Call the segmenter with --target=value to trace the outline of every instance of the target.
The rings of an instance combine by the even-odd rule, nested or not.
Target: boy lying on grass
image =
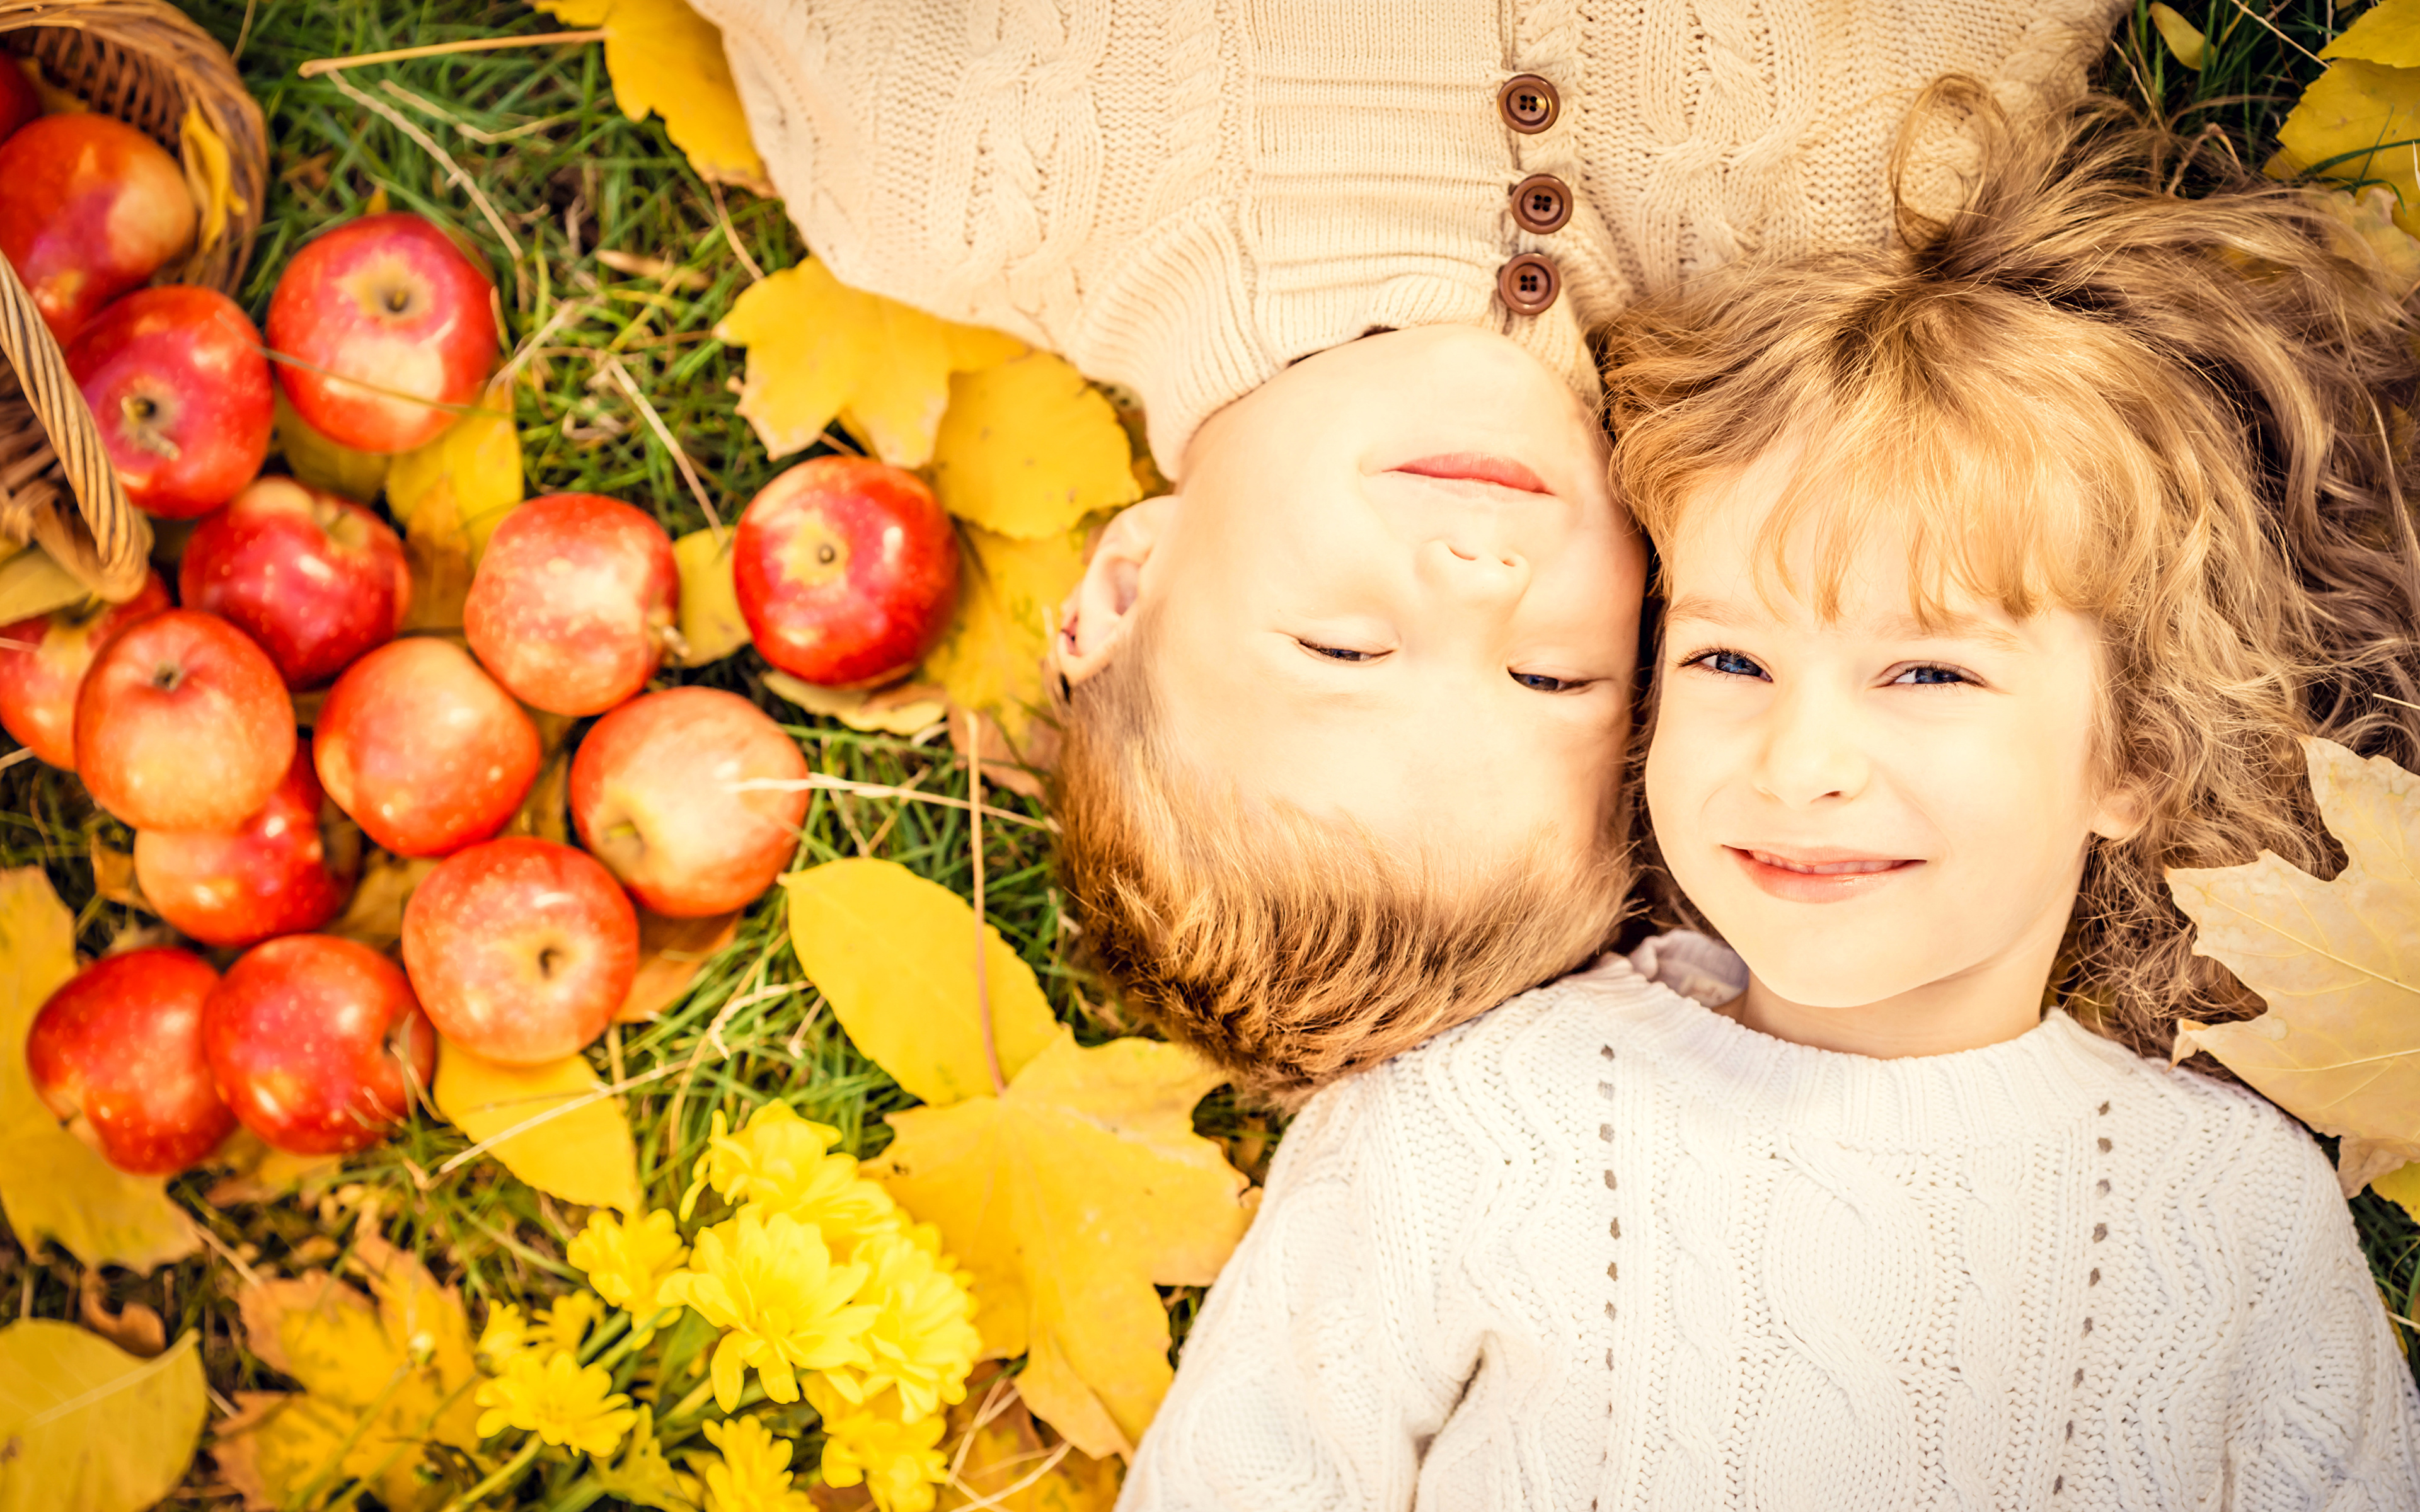
[[[1885,155],[1913,93],[1945,68],[1978,73],[2012,108],[2069,98],[2122,0],[1786,0],[1587,8],[1562,0],[1295,0],[1253,7],[1183,0],[980,5],[966,0],[696,0],[721,28],[757,144],[809,245],[845,283],[1030,340],[1141,396],[1155,456],[1179,487],[1112,522],[1063,625],[1059,870],[1093,950],[1133,1004],[1267,1094],[1289,1095],[1391,1053],[1591,957],[1621,914],[1626,877],[1616,797],[1645,561],[1641,541],[1605,491],[1595,366],[1583,335],[1634,301],[1750,250],[1884,242],[1890,221]],[[1915,153],[1917,177],[1942,182],[1962,147],[1949,130]]]

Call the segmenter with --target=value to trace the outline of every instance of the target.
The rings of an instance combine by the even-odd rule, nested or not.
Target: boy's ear
[[[1078,586],[1063,606],[1054,650],[1058,671],[1071,683],[1080,683],[1107,665],[1122,645],[1139,612],[1144,566],[1172,521],[1178,496],[1164,495],[1136,503],[1114,517],[1103,530]]]

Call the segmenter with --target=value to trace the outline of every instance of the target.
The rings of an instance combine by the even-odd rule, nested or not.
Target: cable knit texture
[[[1635,296],[1751,250],[1882,241],[1889,228],[1888,151],[1914,91],[1946,71],[1978,74],[2013,109],[2069,99],[2123,0],[694,0],[720,26],[759,150],[809,244],[845,283],[1063,352],[1091,377],[1129,386],[1145,402],[1154,455],[1172,476],[1199,421],[1298,358],[1379,328],[1464,322],[1506,332],[1593,399],[1597,381],[1582,334]],[[1500,266],[1526,250],[1555,259],[1566,291],[1543,316],[1513,316],[1495,296]],[[1534,136],[1512,132],[1497,115],[1496,89],[1516,71],[1545,76],[1561,95],[1557,124]],[[1561,230],[1535,236],[1514,225],[1507,191],[1542,171],[1572,186],[1575,210]],[[1969,143],[1947,122],[1919,151],[1912,182],[1933,198],[1949,193]]]
[[[1521,998],[1314,1099],[1286,1136],[1255,1224],[1211,1294],[1119,1504],[1129,1512],[1184,1508],[1697,1509],[2086,1508],[2410,1509],[2420,1505],[2420,1410],[2327,1162],[2306,1134],[2254,1095],[2143,1060],[2055,1013],[2019,1040],[1957,1055],[1887,1061],[1818,1051],[1751,1032],[1672,989],[1727,999],[1745,976],[1733,955],[1701,936],[1675,934]]]

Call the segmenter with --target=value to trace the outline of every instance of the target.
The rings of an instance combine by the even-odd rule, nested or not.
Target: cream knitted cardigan
[[[1882,241],[1888,224],[1887,152],[1915,89],[1949,70],[1982,76],[2012,106],[2068,97],[2123,0],[692,0],[719,26],[759,150],[810,246],[845,283],[1045,346],[1143,399],[1155,457],[1173,476],[1197,423],[1300,357],[1378,328],[1461,322],[1506,331],[1592,397],[1597,379],[1581,334],[1635,296],[1750,249]],[[1515,253],[1535,250],[1558,262],[1565,292],[1543,316],[1512,316],[1495,296],[1497,270]],[[1515,71],[1544,75],[1561,94],[1559,119],[1540,135],[1516,135],[1497,116],[1496,89]],[[1572,221],[1545,236],[1518,230],[1507,207],[1511,185],[1537,172],[1559,176],[1574,192]],[[1935,182],[1961,145],[1950,136],[1919,155],[1917,177]]]
[[[2392,1509],[2420,1508],[2420,1411],[2325,1158],[2303,1131],[2251,1094],[2143,1060],[2055,1013],[2017,1041],[1956,1055],[1888,1062],[1808,1049],[1748,1031],[1633,968],[1722,1000],[1744,976],[1734,956],[1700,936],[1672,935],[1522,998],[1314,1099],[1285,1138],[1255,1223],[1210,1295],[1119,1504],[1126,1512],[1428,1507],[1462,1512],[1754,1508]]]

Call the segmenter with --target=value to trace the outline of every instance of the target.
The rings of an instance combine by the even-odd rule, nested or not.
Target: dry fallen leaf
[[[288,1505],[334,1463],[341,1480],[363,1479],[392,1512],[427,1512],[448,1500],[448,1485],[420,1473],[441,1462],[424,1447],[433,1442],[466,1451],[478,1447],[472,1337],[459,1297],[452,1288],[440,1288],[415,1258],[386,1244],[374,1230],[374,1215],[365,1212],[352,1250],[370,1285],[370,1297],[321,1271],[249,1285],[238,1297],[248,1348],[267,1365],[302,1383],[296,1395],[240,1393],[240,1418],[222,1425],[211,1449],[222,1474],[255,1507]]]
[[[632,120],[644,119],[651,111],[663,116],[667,133],[703,177],[762,188],[764,175],[729,69],[720,30],[680,0],[535,0],[567,27],[605,27],[605,60],[619,108]]]
[[[1005,1093],[891,1114],[895,1141],[868,1168],[917,1220],[937,1225],[946,1248],[971,1273],[986,1354],[1028,1359],[1018,1385],[1032,1412],[1093,1458],[1132,1454],[1171,1381],[1167,1316],[1155,1286],[1211,1284],[1246,1228],[1246,1179],[1227,1163],[1219,1145],[1192,1132],[1192,1107],[1225,1076],[1176,1045],[1128,1038],[1086,1050],[1064,1028],[1015,1076]]]
[[[194,252],[208,252],[224,237],[231,215],[243,213],[247,207],[233,190],[231,159],[227,144],[196,105],[187,108],[180,126],[182,167],[188,187],[198,212]]]
[[[510,396],[500,388],[489,392],[481,408],[458,419],[431,441],[392,457],[385,482],[387,504],[403,534],[412,576],[412,595],[406,630],[458,627],[473,572],[490,534],[523,497],[523,463],[519,433],[512,419]]]
[[[732,550],[734,531],[703,529],[681,536],[673,546],[680,579],[678,628],[686,650],[682,664],[694,667],[721,659],[750,643],[750,634],[737,604]]]
[[[1025,351],[1022,345],[998,332],[952,324],[892,301],[846,288],[815,258],[773,274],[743,292],[715,331],[719,340],[748,347],[747,370],[737,409],[752,423],[771,455],[782,456],[814,444],[836,418],[862,439],[882,460],[900,467],[921,467],[932,458],[936,433],[950,399],[950,375],[997,364]]]
[[[2415,189],[2420,189],[2420,163],[2412,150],[2412,140],[2420,137],[2420,0],[2386,0],[2369,9],[2318,54],[2331,64],[2305,90],[2278,131],[2279,150],[2263,168],[2273,177],[2292,178],[2309,175],[2338,181],[2381,183],[2392,187],[2397,203],[2397,222],[2405,231],[2420,236],[2420,203],[2415,203]]]
[[[962,1441],[966,1451],[956,1470],[956,1484],[940,1490],[938,1512],[982,1506],[1004,1512],[1110,1512],[1122,1485],[1122,1464],[1114,1458],[1095,1458],[1047,1441],[1010,1379],[986,1378],[981,1373],[999,1369],[987,1365],[970,1378],[968,1400],[950,1411],[944,1442],[954,1457]]]
[[[2213,1025],[2181,1024],[2174,1044],[2176,1058],[2206,1049],[2254,1088],[2320,1133],[2341,1136],[2339,1178],[2347,1196],[2403,1163],[2420,1160],[2420,779],[2381,756],[2366,761],[2330,741],[2305,739],[2310,779],[2324,822],[2350,858],[2335,879],[2320,883],[2265,851],[2256,861],[2231,868],[2168,871],[2171,891],[2198,930],[2193,950],[2220,962],[2266,1001],[2269,1011],[2253,1020]]]
[[[827,1000],[854,1044],[903,1088],[928,1104],[944,1105],[992,1090],[977,1009],[973,910],[954,893],[889,860],[850,857],[784,876],[791,940],[802,970]],[[1056,1022],[1031,969],[987,923],[985,927],[986,986],[1001,1073],[1011,1079],[1055,1037]]]
[[[990,714],[1026,765],[1044,764],[1022,756],[1035,714],[1047,706],[1044,664],[1057,609],[1083,576],[1086,526],[1080,522],[1065,531],[1035,540],[1017,540],[969,526],[959,532],[964,550],[960,601],[951,629],[924,664],[921,676],[944,687],[952,704]]]
[[[810,713],[834,718],[855,730],[911,736],[944,718],[948,707],[943,689],[921,683],[901,684],[878,689],[837,689],[822,687],[774,669],[763,674],[766,689]]]
[[[53,1319],[22,1319],[0,1331],[0,1512],[139,1512],[166,1497],[184,1479],[209,1408],[195,1334],[188,1333],[168,1351],[149,1360],[138,1359],[88,1331]]]
[[[701,918],[671,918],[642,907],[636,910],[640,927],[638,969],[614,1022],[627,1024],[651,1021],[684,994],[707,961],[734,940],[742,913],[738,911]]]
[[[1063,359],[1047,352],[1032,352],[1003,363],[951,378],[949,401],[933,445],[932,474],[936,495],[949,513],[992,534],[1028,540],[1063,536],[1088,515],[1126,504],[1140,497],[1128,438],[1109,402]]]
[[[441,1044],[433,1097],[440,1110],[475,1142],[490,1140],[530,1119],[562,1107],[570,1109],[535,1126],[500,1140],[486,1151],[529,1185],[571,1202],[635,1212],[644,1207],[637,1182],[635,1153],[620,1098],[592,1096],[603,1087],[582,1054],[540,1066],[505,1066],[488,1061],[445,1040]]]
[[[344,912],[321,932],[357,941],[381,950],[393,949],[400,940],[402,913],[413,890],[438,864],[434,857],[402,857],[371,846],[365,849],[360,878]]]
[[[203,1199],[216,1209],[271,1200],[301,1188],[306,1196],[333,1183],[343,1168],[342,1155],[297,1155],[272,1149],[247,1130],[239,1128],[212,1157],[212,1164],[225,1165],[227,1173],[210,1186]]]
[[[146,1360],[159,1356],[166,1347],[164,1324],[156,1309],[131,1300],[116,1310],[108,1305],[107,1288],[98,1269],[86,1268],[80,1278],[78,1289],[78,1315],[84,1325],[132,1354]]]
[[[301,482],[365,503],[374,501],[384,486],[392,457],[342,446],[309,425],[291,407],[281,389],[275,393],[274,435],[276,445],[293,476]]]
[[[92,591],[62,566],[39,546],[27,544],[14,547],[0,546],[7,554],[0,561],[0,625],[11,624],[72,605],[92,595]]]
[[[85,1265],[116,1264],[145,1272],[195,1251],[201,1244],[187,1218],[165,1195],[163,1179],[129,1176],[116,1170],[54,1121],[33,1089],[23,1049],[33,1017],[48,995],[76,973],[72,918],[58,902],[39,866],[0,872],[0,1205],[20,1243],[32,1250],[52,1237]]]

